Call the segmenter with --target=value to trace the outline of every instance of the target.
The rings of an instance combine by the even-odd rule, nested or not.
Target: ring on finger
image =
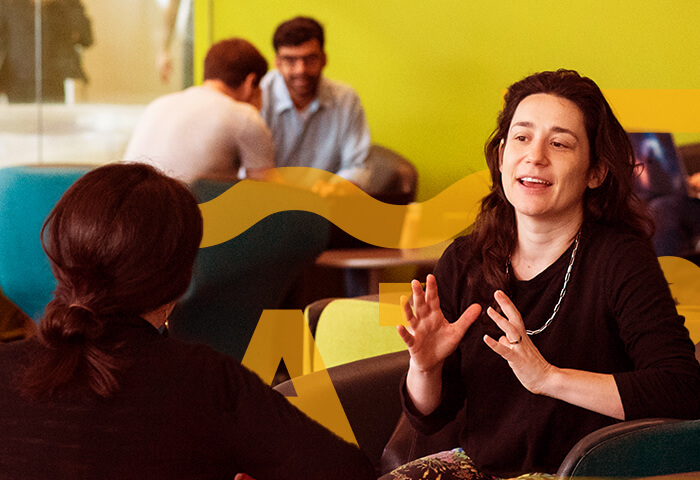
[[[508,339],[509,344],[513,345],[518,344],[520,343],[522,339],[522,335],[519,335],[518,339],[515,341],[510,341],[512,340]]]

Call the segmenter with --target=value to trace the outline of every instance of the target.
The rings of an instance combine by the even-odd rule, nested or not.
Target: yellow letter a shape
[[[289,401],[307,415],[347,441],[357,444],[356,440],[327,370],[321,365],[320,370],[307,375],[302,375],[304,361],[309,361],[304,352],[311,352],[311,358],[320,359],[315,343],[302,312],[293,310],[265,310],[262,314],[245,354],[242,364],[260,376],[265,383],[271,384],[281,359],[284,359],[298,397],[288,397]]]

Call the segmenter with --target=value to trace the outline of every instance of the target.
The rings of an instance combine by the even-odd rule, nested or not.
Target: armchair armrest
[[[700,420],[644,419],[618,423],[593,432],[582,439],[575,445],[560,466],[556,476],[567,477],[641,477],[690,472],[700,472]]]

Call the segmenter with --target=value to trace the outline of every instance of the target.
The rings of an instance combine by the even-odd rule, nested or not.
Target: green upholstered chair
[[[40,231],[46,217],[61,196],[72,183],[94,166],[84,165],[33,165],[10,167],[0,169],[0,286],[6,296],[33,320],[38,321],[46,305],[51,300],[56,281],[51,272],[49,263],[40,245]]]
[[[263,310],[280,308],[286,295],[306,266],[311,265],[327,245],[330,227],[329,221],[315,214],[301,211],[282,211],[266,217],[239,235],[221,244],[200,249],[196,258],[191,286],[172,311],[169,322],[169,332],[172,337],[205,344],[238,360],[242,359]],[[192,187],[200,203],[209,200],[231,187],[231,183],[202,180],[194,183]]]
[[[644,419],[620,423],[603,428],[586,436],[575,445],[560,466],[556,476],[567,477],[617,477],[636,478],[694,472],[700,477],[700,420]]]

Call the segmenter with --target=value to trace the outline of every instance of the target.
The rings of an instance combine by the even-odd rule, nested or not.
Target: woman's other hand
[[[484,342],[495,352],[505,359],[522,385],[532,393],[541,394],[545,392],[545,385],[557,368],[547,362],[532,342],[527,334],[521,315],[515,306],[505,293],[499,290],[493,296],[506,316],[501,315],[494,309],[490,307],[486,310],[488,315],[504,333],[497,341],[487,335],[484,336]]]
[[[558,368],[547,362],[529,338],[520,314],[516,307],[502,291],[498,291],[493,295],[506,316],[501,315],[492,308],[487,309],[487,313],[504,333],[497,341],[488,336],[484,336],[484,342],[493,350],[506,360],[519,381],[528,391],[558,399],[589,410],[621,420],[625,420],[625,413],[615,379],[611,374],[604,374],[572,369]]]

